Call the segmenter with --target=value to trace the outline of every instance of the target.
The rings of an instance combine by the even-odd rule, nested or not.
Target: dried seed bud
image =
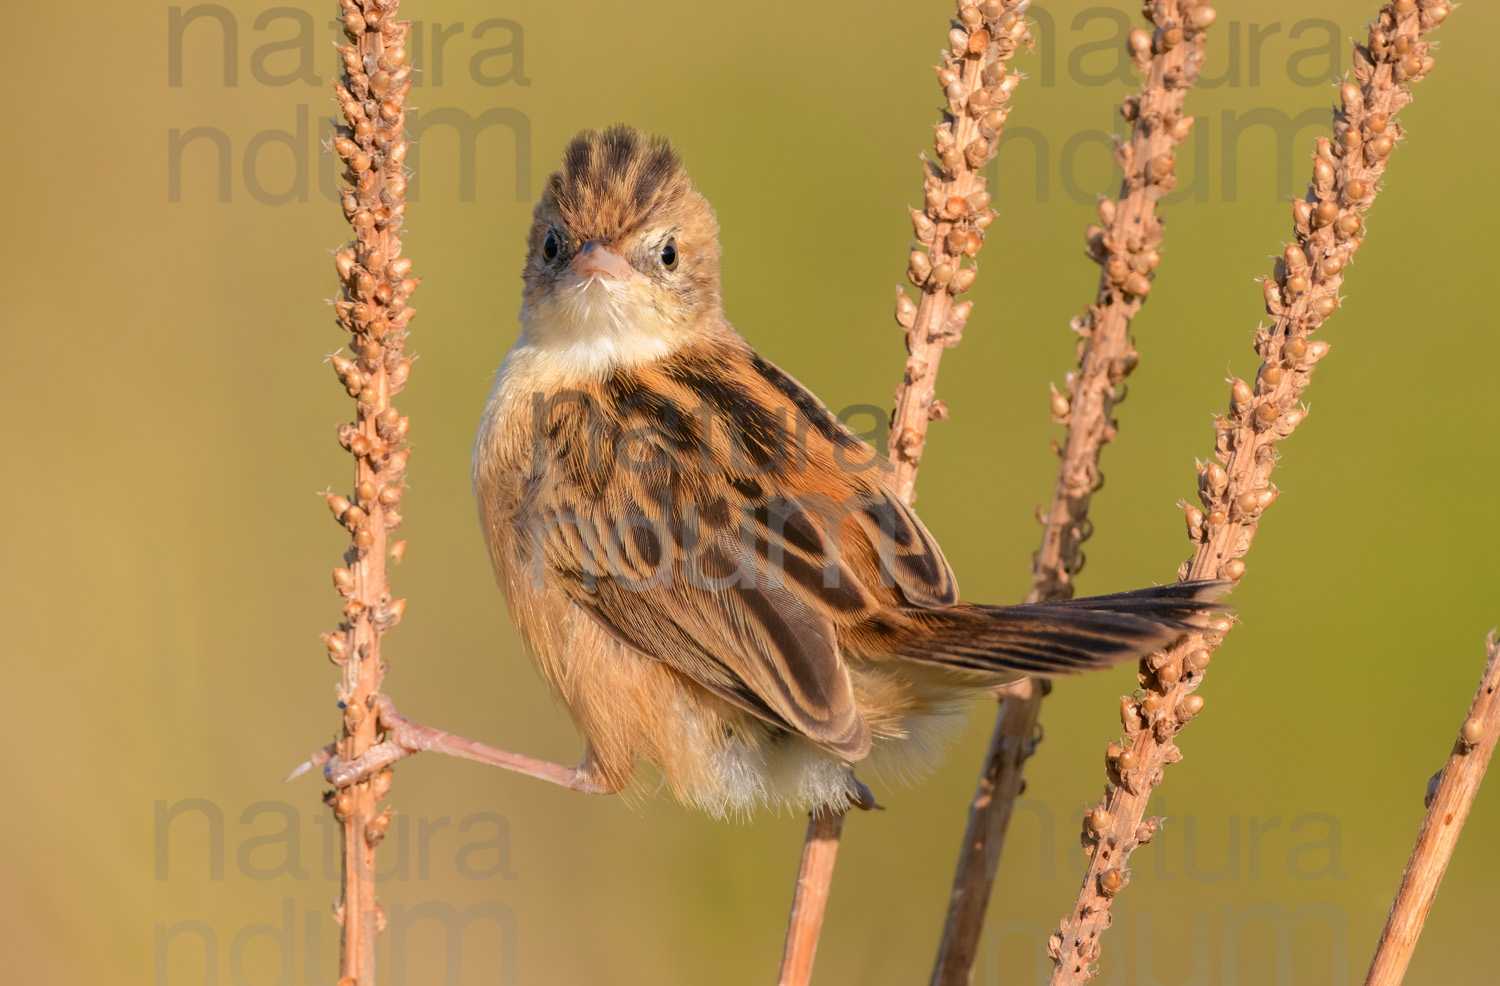
[[[346,526],[353,530],[365,521],[368,515],[365,510],[356,505],[351,505],[345,512],[343,516],[343,520]]]
[[[1216,463],[1209,463],[1205,471],[1209,487],[1216,492],[1223,489],[1227,486],[1227,474],[1223,468]]]
[[[1162,32],[1161,38],[1163,48],[1169,50],[1182,43],[1183,37],[1183,33],[1181,29],[1176,27],[1172,27]]]
[[[1143,715],[1149,719],[1154,717],[1161,711],[1161,697],[1153,693],[1148,693],[1140,704]]]
[[[1135,753],[1130,750],[1126,750],[1120,753],[1116,761],[1116,768],[1122,775],[1133,771],[1138,766],[1138,759]]]
[[[1309,286],[1309,282],[1306,276],[1300,273],[1288,276],[1285,281],[1284,286],[1284,290],[1291,298],[1306,292]]]
[[[1294,272],[1299,271],[1305,267],[1307,263],[1306,254],[1298,244],[1290,244],[1285,247],[1284,258],[1288,270]]]
[[[357,499],[363,503],[367,503],[375,499],[376,495],[376,489],[374,483],[368,480],[364,480],[358,484],[356,491]]]
[[[349,569],[341,567],[337,567],[333,570],[332,577],[335,587],[341,592],[353,591],[354,583],[354,578],[352,573]]]
[[[959,82],[960,78],[959,72],[950,67],[944,66],[937,67],[937,77],[940,87],[946,91],[950,87]]]
[[[367,436],[361,433],[357,433],[350,437],[348,447],[349,451],[357,457],[363,457],[369,454],[373,446],[373,444]]]
[[[909,209],[915,235],[922,243],[931,243],[935,232],[935,223],[922,211],[914,209]]]
[[[1279,415],[1279,411],[1273,402],[1266,402],[1258,407],[1255,415],[1257,423],[1263,426],[1268,426],[1276,421]]]
[[[1201,510],[1191,505],[1187,505],[1184,510],[1186,524],[1190,539],[1197,541],[1201,534],[1204,521],[1204,516]]]
[[[990,36],[986,30],[980,29],[975,31],[968,37],[967,49],[969,53],[974,55],[981,54],[988,48],[990,41]]]
[[[931,275],[931,280],[940,285],[945,286],[953,280],[954,272],[954,268],[952,263],[945,261],[932,268]]]
[[[1307,360],[1314,363],[1321,360],[1328,352],[1332,344],[1322,340],[1318,340],[1309,344],[1307,354]]]
[[[1155,156],[1149,163],[1147,176],[1148,180],[1154,183],[1159,183],[1173,173],[1175,165],[1175,157],[1169,152]]]
[[[1478,745],[1483,738],[1484,733],[1482,721],[1476,717],[1470,717],[1464,723],[1461,730],[1461,736],[1464,743],[1470,747]]]
[[[1181,672],[1178,666],[1174,664],[1167,664],[1156,671],[1157,680],[1163,685],[1170,686],[1180,680]]]
[[[947,217],[951,219],[958,219],[965,215],[969,210],[969,203],[964,197],[955,195],[949,198],[946,202],[944,208],[944,212]]]
[[[330,493],[325,495],[329,508],[336,518],[342,519],[351,506],[350,501],[340,496]]]
[[[1367,189],[1366,183],[1361,179],[1355,178],[1349,181],[1345,187],[1345,196],[1347,200],[1354,201],[1362,199],[1365,197]]]
[[[1372,155],[1376,158],[1384,158],[1390,154],[1395,143],[1390,136],[1383,134],[1373,139],[1366,145],[1367,153]]]
[[[1122,696],[1120,700],[1120,715],[1123,727],[1127,733],[1139,732],[1142,727],[1139,704],[1129,696]]]
[[[335,663],[343,663],[347,658],[347,645],[343,635],[329,634],[324,634],[323,637],[329,658]]]
[[[1312,211],[1312,205],[1304,200],[1297,200],[1293,203],[1294,225],[1300,230],[1309,230]]]
[[[370,789],[373,796],[376,800],[383,798],[389,791],[393,778],[393,771],[387,769],[376,774],[370,780]]]
[[[1200,30],[1204,30],[1213,24],[1216,19],[1216,11],[1211,7],[1205,5],[1194,8],[1190,16],[1195,27]]]
[[[354,806],[352,797],[347,794],[339,794],[334,801],[334,811],[340,818],[347,817],[352,811]]]
[[[1070,404],[1067,398],[1061,394],[1053,387],[1050,400],[1051,411],[1054,417],[1059,419],[1066,418],[1070,409]]]
[[[1122,284],[1130,273],[1128,264],[1124,258],[1117,254],[1111,256],[1105,265],[1105,273],[1107,278],[1111,283]]]
[[[344,711],[344,716],[347,722],[352,726],[356,726],[365,719],[366,710],[362,703],[356,701],[346,704]]]
[[[958,28],[949,31],[948,38],[951,50],[957,55],[962,55],[967,51],[969,36],[967,32]]]
[[[354,539],[354,543],[357,548],[362,551],[368,551],[373,545],[374,539],[373,532],[367,527],[362,527],[356,533]]]
[[[1209,665],[1212,656],[1208,650],[1200,648],[1190,651],[1184,658],[1183,666],[1186,671],[1193,673],[1199,673]]]
[[[1161,255],[1159,251],[1155,249],[1149,249],[1138,255],[1141,262],[1147,270],[1154,270],[1159,264],[1161,260]]]
[[[1151,36],[1145,31],[1138,28],[1130,31],[1128,37],[1128,46],[1133,56],[1142,60],[1149,55],[1151,47]]]
[[[911,253],[909,259],[909,276],[913,283],[919,286],[926,282],[932,270],[932,266],[926,252],[918,250]]]
[[[1336,276],[1341,273],[1345,265],[1345,258],[1341,255],[1336,255],[1325,258],[1320,265],[1320,271],[1325,278],[1330,278]]]
[[[1144,275],[1139,272],[1131,272],[1124,281],[1123,288],[1126,293],[1139,297],[1144,297],[1149,293],[1151,286],[1150,280]]]
[[[1177,717],[1179,721],[1185,722],[1193,718],[1200,713],[1205,703],[1203,698],[1195,693],[1184,697],[1177,705]]]
[[[1301,359],[1305,355],[1307,348],[1306,339],[1300,336],[1296,336],[1285,343],[1283,347],[1283,354],[1295,360]]]
[[[959,269],[955,271],[951,285],[951,290],[956,294],[969,290],[977,276],[977,270],[972,267]]]
[[[1096,807],[1089,812],[1086,822],[1090,831],[1096,834],[1101,833],[1109,828],[1113,820],[1109,812],[1104,807]]]
[[[898,288],[897,295],[895,316],[898,324],[909,330],[913,325],[917,311],[917,307],[904,292]]]
[[[1246,491],[1238,496],[1235,500],[1234,505],[1240,513],[1248,515],[1254,513],[1256,509],[1257,499],[1256,493],[1252,491]]]
[[[406,549],[406,540],[398,540],[391,544],[388,553],[394,564],[400,564],[404,557]]]
[[[1337,300],[1330,296],[1323,296],[1318,298],[1313,302],[1312,308],[1315,314],[1321,318],[1327,318],[1333,313],[1337,306]]]
[[[1231,389],[1231,405],[1233,409],[1239,410],[1249,405],[1253,397],[1252,389],[1244,380],[1236,379],[1233,383]]]
[[[1224,563],[1221,570],[1222,577],[1231,581],[1238,581],[1243,577],[1246,567],[1244,563],[1239,559],[1232,559]]]
[[[1314,208],[1312,216],[1314,224],[1318,226],[1325,226],[1333,222],[1338,218],[1339,212],[1337,203],[1331,200],[1320,200]]]
[[[1332,183],[1334,176],[1334,170],[1331,164],[1319,158],[1314,163],[1313,171],[1314,181],[1320,188],[1325,188]]]
[[[978,137],[969,144],[965,152],[965,157],[971,168],[977,169],[983,166],[988,159],[990,148],[989,142],[984,137]]]
[[[1365,129],[1372,135],[1382,134],[1386,130],[1389,120],[1388,113],[1377,111],[1368,115],[1364,120]]]

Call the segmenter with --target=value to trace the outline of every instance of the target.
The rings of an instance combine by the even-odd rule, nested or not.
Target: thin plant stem
[[[1500,737],[1500,645],[1493,630],[1485,640],[1488,658],[1480,684],[1444,769],[1433,778],[1426,801],[1427,811],[1365,981],[1366,986],[1400,986],[1473,802]]]
[[[890,451],[894,490],[909,503],[915,499],[915,482],[930,421],[947,417],[947,407],[934,396],[941,353],[958,342],[973,303],[953,300],[971,287],[978,273],[972,261],[984,242],[984,230],[996,219],[981,171],[994,158],[997,138],[1008,113],[1008,101],[1021,76],[1008,72],[1006,64],[1020,46],[1032,44],[1023,15],[1030,0],[958,0],[941,65],[935,71],[947,106],[935,129],[935,159],[924,160],[924,200],[922,208],[909,209],[918,246],[908,257],[908,278],[920,291],[917,302],[897,288],[896,320],[905,331],[908,356],[892,414]],[[830,887],[844,817],[814,814],[809,824],[791,912],[779,985],[807,986]]]
[[[1167,0],[1144,8],[1153,32],[1137,29],[1129,34],[1130,54],[1144,81],[1139,94],[1125,99],[1121,113],[1132,129],[1129,140],[1118,143],[1115,154],[1124,175],[1118,201],[1102,197],[1098,208],[1102,225],[1088,228],[1088,255],[1102,267],[1093,304],[1071,324],[1078,335],[1078,370],[1067,375],[1064,395],[1053,389],[1050,403],[1055,420],[1068,426],[1051,503],[1043,518],[1043,541],[1033,560],[1033,583],[1027,603],[1072,596],[1073,576],[1083,567],[1082,545],[1092,531],[1088,513],[1092,495],[1102,482],[1099,463],[1103,446],[1116,436],[1113,408],[1125,397],[1122,382],[1139,360],[1129,333],[1132,319],[1147,299],[1159,260],[1164,223],[1155,215],[1156,202],[1176,185],[1174,149],[1187,137],[1193,121],[1181,111],[1188,91],[1199,76],[1206,30],[1216,17],[1211,5],[1196,0]],[[1024,764],[1033,751],[1044,687],[1002,691],[994,730],[971,806],[931,986],[962,986],[970,981],[1013,802],[1022,789]]]
[[[1262,364],[1254,382],[1232,380],[1228,410],[1216,420],[1214,456],[1197,464],[1200,508],[1184,503],[1187,531],[1197,550],[1179,569],[1179,578],[1240,580],[1260,519],[1279,494],[1269,479],[1279,455],[1278,444],[1307,419],[1299,399],[1329,344],[1308,338],[1338,307],[1343,274],[1365,235],[1363,215],[1373,203],[1391,153],[1404,135],[1395,115],[1411,100],[1410,86],[1434,67],[1425,34],[1449,15],[1447,0],[1399,0],[1382,8],[1364,44],[1354,47],[1352,80],[1341,84],[1331,139],[1318,139],[1308,195],[1293,203],[1294,236],[1261,286],[1271,325],[1258,328],[1253,344]],[[1146,817],[1146,807],[1167,766],[1183,758],[1175,740],[1180,729],[1203,710],[1204,700],[1196,694],[1212,655],[1234,623],[1223,617],[1165,651],[1141,661],[1139,695],[1122,697],[1119,709],[1126,742],[1110,745],[1106,755],[1109,782],[1104,799],[1085,816],[1082,841],[1091,858],[1078,899],[1048,946],[1055,963],[1051,986],[1075,986],[1093,978],[1114,897],[1129,883],[1129,854],[1152,838],[1162,820]]]
[[[396,20],[398,0],[341,0],[343,27],[350,44],[340,47],[344,70],[334,89],[343,116],[332,145],[346,166],[339,192],[344,215],[354,230],[354,242],[334,253],[342,290],[335,307],[339,328],[350,336],[351,358],[332,357],[341,384],[355,401],[355,422],[339,426],[339,442],[354,458],[354,489],[349,497],[327,493],[328,506],[352,537],[344,565],[333,572],[335,587],[346,600],[343,623],[325,638],[329,655],[343,670],[338,692],[343,713],[337,753],[351,761],[377,743],[381,729],[375,707],[383,675],[381,639],[402,617],[406,600],[391,598],[386,559],[400,560],[406,544],[389,538],[401,521],[398,511],[405,485],[407,420],[390,403],[404,385],[412,362],[403,353],[407,325],[416,311],[406,303],[418,283],[410,276],[411,262],[400,257],[406,181],[405,99],[412,83],[404,46],[409,25]],[[342,826],[342,893],[334,911],[341,924],[340,986],[374,986],[375,942],[385,918],[375,894],[375,856],[392,814],[379,805],[391,785],[391,771],[383,771],[328,793],[326,798]]]

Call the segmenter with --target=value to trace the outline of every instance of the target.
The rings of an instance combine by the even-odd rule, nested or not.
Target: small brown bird
[[[520,337],[502,363],[475,442],[472,477],[494,568],[526,645],[588,742],[582,767],[554,779],[588,791],[620,792],[648,760],[680,800],[716,815],[746,812],[759,805],[842,808],[869,800],[853,766],[900,778],[932,766],[975,690],[1029,674],[1067,673],[1106,666],[1162,648],[1202,620],[1227,584],[1189,582],[1100,597],[1034,605],[988,606],[960,601],[954,572],[916,514],[888,486],[892,467],[793,378],[760,356],[726,321],[721,307],[717,221],[668,143],[618,127],[576,136],[547,185],[529,233]]]

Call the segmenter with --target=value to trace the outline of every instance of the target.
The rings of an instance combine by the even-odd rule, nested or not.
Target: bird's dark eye
[[[542,254],[545,260],[550,262],[558,256],[560,250],[558,239],[554,232],[550,231],[545,236],[542,246]]]
[[[660,255],[661,262],[664,267],[669,270],[675,269],[678,259],[678,253],[675,241],[675,238],[670,238],[662,248]]]

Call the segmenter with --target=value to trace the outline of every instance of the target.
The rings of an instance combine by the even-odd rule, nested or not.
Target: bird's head
[[[529,231],[522,322],[526,334],[534,344],[611,353],[621,362],[663,354],[688,337],[703,320],[720,318],[718,226],[712,209],[693,187],[674,149],[664,140],[619,125],[606,130],[582,132],[569,143],[560,169],[550,176]]]

